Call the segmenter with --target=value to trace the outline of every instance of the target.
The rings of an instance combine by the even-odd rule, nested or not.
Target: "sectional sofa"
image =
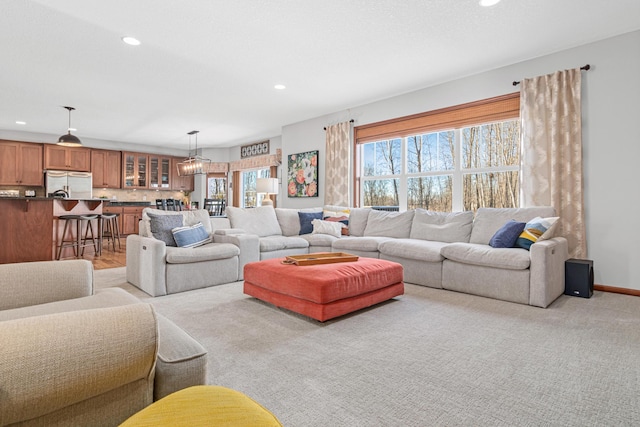
[[[404,265],[404,282],[451,290],[545,308],[564,292],[564,264],[568,256],[567,240],[559,236],[538,240],[528,248],[495,248],[489,245],[493,236],[509,221],[527,222],[539,217],[543,218],[554,217],[556,211],[551,207],[537,207],[514,209],[480,208],[476,214],[469,212],[442,213],[418,209],[405,212],[388,212],[362,208],[352,208],[337,206],[295,210],[267,206],[252,209],[226,208],[232,230],[216,230],[216,237],[232,244],[242,233],[258,237],[252,250],[254,261],[307,253],[330,251],[351,253],[359,256],[378,258],[394,261]],[[347,217],[349,235],[345,236],[335,230],[317,230],[306,223],[334,218],[338,220]]]
[[[537,207],[514,209],[481,208],[476,212],[441,213],[418,209],[405,212],[389,212],[370,209],[327,205],[322,207],[305,209],[290,209],[267,206],[248,209],[227,207],[228,218],[209,218],[206,211],[169,212],[146,209],[140,224],[140,234],[127,237],[127,280],[153,296],[242,280],[244,267],[249,262],[316,252],[345,252],[364,257],[380,258],[400,263],[404,268],[404,281],[409,283],[467,293],[545,308],[564,292],[564,264],[569,255],[566,238],[545,234],[526,249],[513,247],[495,248],[488,243],[510,221],[525,223],[537,218],[554,218],[555,210],[551,207]],[[182,217],[183,223],[193,226],[199,222],[206,224],[207,243],[193,248],[169,247],[151,231],[151,218],[157,214]],[[345,228],[349,235],[342,235]]]

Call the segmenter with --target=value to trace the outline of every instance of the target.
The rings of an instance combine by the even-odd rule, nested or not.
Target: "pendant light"
[[[188,133],[189,137],[189,157],[177,164],[177,171],[179,176],[189,176],[201,174],[206,174],[210,168],[211,160],[210,160],[198,155],[197,138],[199,131],[195,130]],[[195,151],[193,157],[191,154],[191,136],[195,134]]]
[[[56,144],[58,145],[70,147],[81,147],[82,145],[80,139],[75,136],[71,134],[71,111],[75,110],[75,108],[68,106],[64,106],[63,108],[67,109],[69,113],[68,133],[60,136]]]

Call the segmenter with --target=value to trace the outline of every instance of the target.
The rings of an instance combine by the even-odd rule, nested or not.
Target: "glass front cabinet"
[[[170,189],[170,179],[171,157],[161,157],[153,155],[149,155],[149,188],[156,189]]]
[[[123,188],[148,188],[148,167],[149,155],[141,153],[123,152],[123,184],[124,182]]]

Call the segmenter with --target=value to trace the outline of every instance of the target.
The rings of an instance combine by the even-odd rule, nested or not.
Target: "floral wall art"
[[[288,156],[288,197],[318,197],[318,150],[296,154],[292,154]]]

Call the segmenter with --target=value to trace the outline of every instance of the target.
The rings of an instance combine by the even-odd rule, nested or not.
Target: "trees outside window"
[[[419,208],[438,211],[476,210],[480,207],[519,207],[519,194],[520,132],[518,119],[465,127],[359,144],[362,174],[360,178],[361,188],[360,199],[363,206],[396,206],[401,210]]]
[[[255,207],[260,205],[261,199],[258,201],[258,195],[256,191],[257,179],[260,178],[266,178],[270,177],[270,170],[268,169],[261,169],[242,172],[242,185],[243,203],[242,207]],[[261,193],[259,197],[264,197]]]

